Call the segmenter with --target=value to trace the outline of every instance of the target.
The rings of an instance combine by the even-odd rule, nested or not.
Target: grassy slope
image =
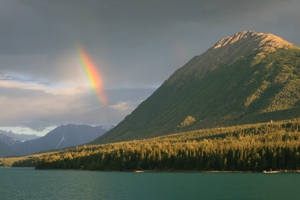
[[[247,58],[241,59],[229,66],[225,65],[218,68],[211,72],[207,72],[201,79],[190,76],[183,76],[179,79],[171,84],[166,81],[155,93],[142,103],[116,127],[91,143],[92,144],[102,144],[106,143],[148,138],[175,133],[206,128],[263,122],[274,120],[292,119],[299,116],[300,94],[300,50],[296,49],[280,50],[273,52],[265,52],[264,56],[254,59],[256,53],[248,56]],[[179,126],[188,116],[191,116],[196,120],[188,126]]]

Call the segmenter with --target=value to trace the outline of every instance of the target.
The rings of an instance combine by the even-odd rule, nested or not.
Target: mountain
[[[58,127],[51,131],[43,137],[34,140],[26,141],[20,144],[13,145],[12,148],[16,150],[19,154],[24,155],[32,154],[41,151],[48,150],[65,148],[67,147],[81,145],[91,141],[98,137],[107,132],[107,126],[98,126],[94,127],[86,125],[81,125],[69,124],[67,125],[62,125]]]
[[[11,156],[18,156],[19,154],[12,149],[6,144],[1,140],[0,141],[0,158]]]
[[[292,119],[300,116],[300,48],[272,34],[257,33],[252,31],[244,31],[222,39],[202,54],[193,58],[173,74],[147,99],[143,102],[128,116],[114,128],[89,144],[99,144],[148,138],[181,132],[215,127],[264,122],[275,120]]]
[[[34,134],[21,134],[13,133],[12,131],[8,131],[0,130],[0,134],[3,134],[13,139],[15,139],[23,142],[29,140],[31,140],[36,139],[41,137]]]
[[[22,142],[16,139],[14,139],[10,137],[7,136],[7,135],[0,133],[0,140],[6,144],[11,147],[12,146],[16,144],[18,144],[22,143]]]

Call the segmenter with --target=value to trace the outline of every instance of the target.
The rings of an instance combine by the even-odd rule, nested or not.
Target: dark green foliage
[[[18,161],[16,161],[10,166],[13,167],[34,167],[36,162],[37,160],[38,162],[38,157],[28,157],[27,159],[23,159]]]
[[[36,164],[36,169],[77,169],[81,168],[91,170],[194,170],[227,170],[250,171],[275,170],[279,169],[296,170],[300,169],[300,134],[299,129],[300,123],[300,119],[270,123],[218,128],[187,132],[143,140],[109,144],[78,147],[74,149],[40,156]]]
[[[208,71],[200,77],[183,75],[175,81],[166,81],[156,92],[140,105],[116,127],[90,144],[103,144],[111,142],[129,141],[129,140],[150,138],[163,135],[207,128],[264,122],[272,120],[280,120],[296,118],[300,116],[300,49],[292,49],[286,50],[282,49],[274,52],[258,52],[243,58],[230,65],[226,65],[220,66],[212,71]],[[187,126],[180,126],[188,116],[194,117],[195,121]]]

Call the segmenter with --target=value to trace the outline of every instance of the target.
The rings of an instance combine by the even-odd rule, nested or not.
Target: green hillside
[[[96,170],[200,170],[204,170],[259,171],[272,169],[293,170],[300,170],[300,134],[299,129],[300,123],[300,119],[294,119],[294,120],[255,124],[239,126],[207,129],[180,133],[148,139],[100,145],[83,146],[58,152],[55,152],[24,159],[14,163],[13,166],[34,166],[34,161],[37,169],[80,169],[83,165],[83,169]]]
[[[228,49],[215,49],[216,45],[200,56],[196,56],[184,66],[178,70],[151,96],[137,107],[135,110],[113,129],[89,144],[101,144],[139,139],[150,138],[163,135],[207,128],[264,122],[275,120],[293,119],[300,116],[300,52],[299,48],[287,43],[282,42],[278,45],[278,39],[270,41],[279,47],[271,50],[251,50],[244,49],[238,51],[251,52],[243,54],[232,53],[234,49],[238,48],[235,43],[230,44],[235,46],[229,48],[227,43],[223,48]],[[259,38],[262,36],[253,32],[247,36],[242,35],[247,38],[255,37]],[[249,40],[238,39],[240,47]],[[210,63],[207,61],[214,59],[223,61]],[[270,43],[265,43],[264,48],[270,46]],[[227,59],[228,55],[232,59]],[[286,43],[290,45],[287,48]],[[235,55],[239,56],[237,60]]]

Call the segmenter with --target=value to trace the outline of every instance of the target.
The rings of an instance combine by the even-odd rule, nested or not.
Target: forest
[[[95,170],[117,170],[122,171],[145,170],[186,170],[209,171],[215,170],[222,171],[249,171],[278,170],[300,170],[300,133],[299,131],[300,119],[282,121],[229,127],[224,127],[187,132],[175,134],[148,139],[100,145],[85,145],[71,149],[39,155],[39,157],[30,157],[24,160],[14,162],[11,166],[35,166],[36,169],[72,169]]]

